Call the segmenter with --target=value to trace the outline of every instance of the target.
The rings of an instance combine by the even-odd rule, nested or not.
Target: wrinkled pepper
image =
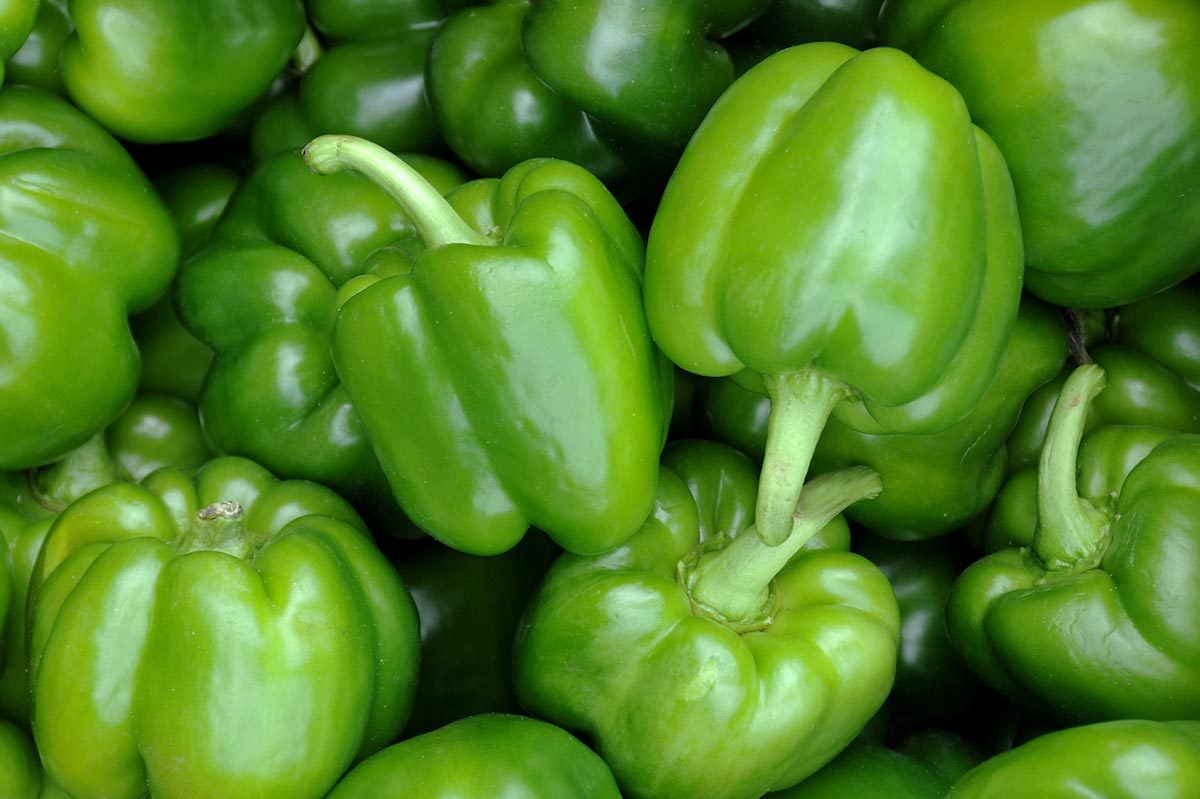
[[[395,508],[360,417],[334,371],[329,342],[341,287],[363,273],[404,271],[421,246],[412,221],[385,193],[355,174],[323,179],[311,173],[297,153],[286,153],[266,161],[247,177],[204,246],[182,266],[174,293],[183,324],[216,354],[199,400],[205,432],[220,451],[252,458],[281,476],[310,479],[332,486],[353,499],[377,507]],[[440,191],[447,191],[463,179],[457,168],[436,159],[413,159]]]
[[[116,483],[88,494],[59,515],[47,535],[31,576],[29,650],[35,740],[49,774],[77,799],[136,799],[149,793],[158,798],[323,797],[352,762],[394,741],[407,717],[417,677],[418,622],[411,598],[349,504],[328,489],[302,481],[278,481],[262,467],[238,457],[211,460],[193,476],[176,469],[159,469],[140,484]]]
[[[62,80],[73,102],[121,138],[141,142],[189,141],[221,132],[272,84],[300,42],[305,26],[304,8],[298,0],[69,0],[69,14],[75,30],[65,42],[60,61]]]
[[[643,243],[618,203],[596,178],[574,164],[546,159],[525,162],[498,179],[474,180],[445,198],[405,162],[380,147],[353,137],[327,136],[304,149],[308,164],[323,175],[351,167],[376,181],[405,209],[425,247],[407,272],[365,275],[343,287],[333,334],[333,359],[340,379],[364,423],[397,500],[414,523],[448,545],[470,554],[489,555],[508,550],[534,525],[568,551],[591,555],[614,547],[637,531],[653,506],[658,461],[668,425],[673,383],[670,367],[652,345],[639,299]]]
[[[416,799],[495,799],[500,796],[530,799],[621,799],[609,768],[594,752],[565,732],[542,721],[517,716],[485,715],[472,717],[390,747],[355,767],[329,795],[328,799],[377,799],[382,796],[401,796]]]
[[[646,309],[656,342],[676,364],[699,375],[737,375],[746,385],[772,397],[772,408],[756,514],[756,532],[770,545],[784,538],[815,447],[831,412],[863,432],[931,432],[947,428],[968,414],[992,382],[1017,316],[1022,268],[1020,233],[1011,183],[1002,157],[985,133],[971,123],[966,106],[954,88],[896,50],[859,51],[837,44],[810,44],[779,52],[745,74],[721,97],[694,136],[669,183],[649,236],[645,289]]]
[[[432,38],[443,16],[460,2],[437,0],[385,0],[368,4],[357,0],[306,0],[309,21],[322,38],[315,45],[296,88],[278,97],[259,117],[252,130],[251,145],[257,160],[301,147],[316,136],[327,133],[345,133],[367,138],[395,152],[435,153],[444,150],[425,92],[424,68]]]
[[[1027,706],[1043,708],[1064,721],[1092,721],[1125,718],[1166,719],[1200,718],[1200,598],[1193,589],[1200,579],[1200,507],[1193,488],[1200,479],[1200,436],[1175,436],[1158,445],[1118,483],[1094,502],[1081,495],[1077,481],[1078,451],[1090,402],[1104,387],[1104,370],[1093,364],[1078,367],[1066,383],[1052,416],[1038,471],[1036,528],[1030,547],[1005,549],[976,562],[955,582],[947,606],[947,625],[953,642],[976,673],[996,689]],[[1106,472],[1122,478],[1120,468]]]
[[[132,398],[139,380],[139,356],[129,331],[128,314],[145,309],[163,293],[178,266],[178,239],[164,206],[125,150],[89,118],[55,96],[12,85],[0,94],[0,453],[0,470],[28,468],[60,458],[113,420]]]
[[[1124,799],[1183,799],[1200,793],[1200,723],[1189,721],[1161,723],[1142,720],[1126,720],[1078,727],[1042,736],[1012,751],[986,761],[958,780],[945,799],[1011,799],[1016,789],[1021,795],[1043,799],[1092,799],[1097,796]]]
[[[663,461],[655,510],[640,531],[619,547],[599,556],[562,555],[531,602],[514,646],[514,677],[518,698],[529,711],[590,736],[629,799],[759,799],[765,792],[792,786],[831,760],[859,733],[886,698],[894,676],[899,628],[898,606],[886,578],[863,557],[834,549],[803,549],[804,545],[848,504],[878,493],[878,477],[863,467],[816,479],[804,487],[788,540],[768,548],[747,526],[755,503],[754,490],[731,490],[719,458],[687,456]]]
[[[882,42],[908,50],[926,67],[953,83],[965,98],[977,123],[993,136],[1012,172],[1026,242],[1026,288],[1045,300],[1067,307],[1112,307],[1146,297],[1183,279],[1200,263],[1200,155],[1200,5],[1191,0],[887,0],[880,25]]]
[[[965,418],[943,431],[921,434],[863,432],[833,415],[826,424],[813,456],[813,470],[819,473],[861,463],[879,471],[885,489],[875,501],[847,508],[847,517],[871,530],[891,538],[911,540],[937,537],[957,529],[986,509],[1002,486],[1006,470],[1006,439],[1019,417],[1030,393],[1057,374],[1067,355],[1067,336],[1057,312],[1028,296],[1022,302],[1013,332],[993,381],[982,398]],[[715,436],[762,458],[771,408],[770,398],[741,387],[733,378],[708,381],[701,391],[703,412]]]

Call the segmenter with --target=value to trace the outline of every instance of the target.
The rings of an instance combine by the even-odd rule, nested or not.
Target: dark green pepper
[[[654,339],[677,364],[700,375],[719,376],[741,373],[738,380],[773,398],[756,518],[757,533],[770,545],[783,539],[822,429],[831,412],[864,433],[932,432],[946,429],[968,415],[991,384],[1016,320],[1022,268],[1020,234],[1010,180],[999,152],[984,133],[972,125],[965,104],[953,88],[898,51],[881,49],[864,52],[836,44],[810,44],[779,52],[744,75],[721,97],[687,147],[654,219],[647,255],[645,302]]]
[[[0,719],[0,784],[3,788],[3,799],[72,799],[45,774],[35,746],[18,727]]]
[[[863,743],[855,743],[826,766],[793,788],[769,794],[762,799],[883,799],[942,799],[952,783],[914,758],[885,748]]]
[[[883,0],[774,0],[767,11],[745,30],[726,43],[732,54],[739,72],[743,72],[775,52],[795,45],[817,42],[835,42],[861,49],[874,46],[876,38],[876,25]]]
[[[1200,436],[1177,436],[1158,445],[1124,478],[1120,468],[1104,471],[1123,481],[1092,503],[1077,486],[1078,450],[1091,400],[1104,388],[1104,370],[1088,364],[1071,373],[1053,413],[1038,471],[1036,529],[1030,547],[1002,550],[974,564],[956,581],[946,609],[950,637],[973,670],[996,689],[1029,706],[1042,707],[1065,721],[1139,717],[1153,719],[1200,718],[1200,599],[1193,588],[1200,579],[1200,510],[1194,488],[1200,478]]]
[[[485,715],[465,719],[386,749],[354,768],[329,795],[327,799],[378,799],[384,796],[411,799],[496,799],[500,796],[526,799],[621,799],[610,770],[598,756],[567,733],[545,722],[517,716]]]
[[[307,162],[323,175],[351,167],[379,183],[406,209],[426,247],[409,270],[363,276],[344,287],[333,335],[333,358],[340,378],[364,423],[399,504],[417,525],[457,550],[484,555],[507,551],[533,524],[570,552],[597,553],[614,547],[638,530],[653,506],[658,460],[667,430],[673,385],[670,367],[652,345],[640,301],[643,243],[622,208],[597,179],[576,165],[544,158],[519,165],[499,179],[471,181],[445,198],[405,162],[374,144],[350,137],[327,136],[305,148]]]
[[[64,45],[73,30],[67,10],[67,0],[33,0],[32,4],[36,9],[36,18],[27,38],[8,62],[8,82],[30,86],[64,96],[66,91],[62,81],[59,65],[59,58]]]
[[[1152,295],[1196,271],[1200,259],[1200,151],[1194,144],[1200,137],[1200,4],[1185,0],[887,0],[880,25],[883,42],[910,50],[923,65],[953,83],[962,93],[979,125],[992,135],[1008,163],[1016,189],[1026,248],[1026,288],[1039,297],[1062,306],[1111,307]]]
[[[7,0],[0,8],[0,85],[5,81],[5,62],[20,50],[34,26],[38,9],[38,0]]]
[[[668,451],[660,477],[656,508],[641,530],[624,544],[597,557],[561,556],[530,605],[515,645],[515,682],[519,699],[528,710],[590,735],[630,799],[757,799],[765,792],[792,786],[826,764],[857,735],[886,698],[894,674],[900,617],[887,579],[864,558],[836,549],[803,549],[848,504],[879,492],[878,477],[862,468],[819,478],[804,487],[789,540],[769,548],[746,528],[755,500],[752,482],[742,466],[725,473],[721,459],[739,457],[724,447],[716,453],[689,444],[689,449]]]
[[[28,468],[60,458],[116,418],[135,393],[139,377],[139,360],[127,319],[129,313],[143,310],[163,294],[178,265],[178,239],[161,201],[123,148],[88,117],[54,96],[23,87],[6,87],[0,95],[0,288],[0,318],[0,470]]]
[[[1045,799],[1183,799],[1200,793],[1200,723],[1189,721],[1158,723],[1138,719],[1078,727],[1042,736],[1014,750],[982,763],[956,783],[945,799],[1009,799],[1015,795]]]
[[[407,736],[421,734],[475,714],[518,711],[511,680],[511,645],[523,609],[549,567],[554,550],[546,538],[530,534],[508,553],[486,558],[464,554],[427,540],[416,553],[403,553],[392,560],[413,597],[420,620],[421,640],[420,675],[412,713],[405,730]]]

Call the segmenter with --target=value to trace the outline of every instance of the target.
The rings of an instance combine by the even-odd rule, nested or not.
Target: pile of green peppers
[[[1200,787],[1200,3],[1184,0],[0,0],[0,799],[1196,799]]]

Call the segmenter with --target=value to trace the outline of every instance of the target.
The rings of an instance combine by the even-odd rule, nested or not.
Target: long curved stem
[[[1033,540],[1033,548],[1043,565],[1050,569],[1063,569],[1094,560],[1099,554],[1110,520],[1105,513],[1077,494],[1077,457],[1091,400],[1106,386],[1106,375],[1102,368],[1094,364],[1086,364],[1075,369],[1064,385],[1051,417],[1041,455],[1038,476],[1038,499],[1039,525]]]
[[[764,377],[771,402],[767,441],[760,478],[755,521],[758,536],[769,546],[779,545],[788,538],[791,528],[791,517],[801,493],[813,454],[828,417],[838,402],[851,394],[850,389],[843,383],[830,377],[814,366],[795,372]]]
[[[845,508],[858,501],[873,498],[882,490],[881,480],[875,471],[866,467],[854,467],[818,477],[805,485],[791,517],[789,534],[779,546],[766,546],[754,532],[753,527],[743,532],[725,548],[702,556],[688,577],[686,586],[694,603],[711,611],[722,619],[735,623],[752,620],[761,615],[767,604],[770,583],[809,540]]]
[[[303,148],[303,156],[310,169],[319,174],[326,175],[349,169],[357,171],[376,184],[396,200],[410,217],[427,247],[432,248],[456,243],[486,246],[495,245],[494,241],[470,227],[430,183],[402,159],[380,146],[361,138],[347,135],[325,135],[316,138]]]

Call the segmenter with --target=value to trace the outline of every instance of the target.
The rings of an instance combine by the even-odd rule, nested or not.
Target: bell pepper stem
[[[1038,500],[1039,522],[1033,541],[1033,548],[1044,567],[1054,570],[1093,565],[1101,555],[1109,523],[1108,516],[1085,499],[1079,497],[1077,487],[1077,457],[1091,400],[1106,386],[1106,373],[1096,364],[1085,364],[1076,368],[1063,386],[1050,419],[1039,465],[1038,480]]]
[[[813,366],[800,371],[764,377],[771,401],[767,440],[760,478],[755,523],[757,534],[767,546],[778,546],[787,539],[792,526],[791,517],[800,495],[815,448],[828,418],[834,407],[851,393],[848,387]]]
[[[883,488],[879,475],[869,467],[853,467],[816,478],[804,486],[791,518],[789,536],[778,546],[766,546],[751,527],[732,540],[724,549],[703,554],[688,576],[686,587],[694,604],[723,620],[735,625],[747,625],[762,617],[768,607],[770,583],[808,541],[849,505],[878,495]]]
[[[318,137],[305,146],[302,153],[309,168],[318,174],[327,175],[350,169],[359,172],[394,198],[409,216],[427,247],[434,248],[454,243],[487,246],[495,244],[493,240],[471,228],[427,180],[399,157],[382,147],[358,137],[335,134]]]
[[[100,432],[57,462],[30,472],[31,492],[40,505],[53,512],[60,512],[73,502],[91,491],[117,481],[119,476],[116,466],[108,452],[103,432]]]
[[[177,543],[178,550],[183,554],[199,551],[211,551],[222,552],[244,560],[250,558],[253,554],[254,548],[247,535],[244,527],[242,506],[237,501],[221,501],[202,508],[197,514],[190,529],[183,534]]]

